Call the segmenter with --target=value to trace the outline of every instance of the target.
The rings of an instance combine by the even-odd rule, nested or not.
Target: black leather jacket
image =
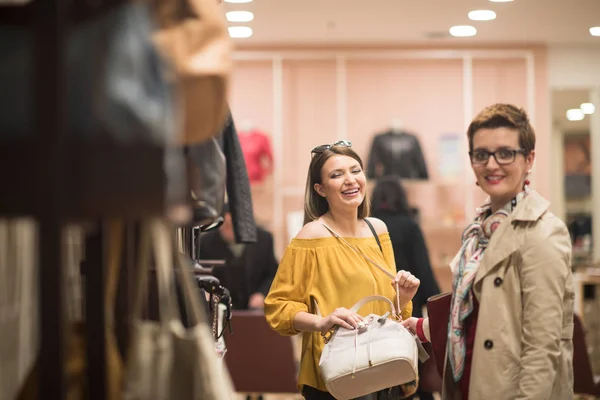
[[[227,171],[227,181],[226,186],[228,198],[228,202],[232,216],[232,220],[235,234],[236,242],[241,243],[255,243],[257,240],[257,229],[253,211],[253,207],[249,179],[243,154],[233,120],[231,114],[229,114],[222,133],[219,139],[222,149],[226,159]]]
[[[403,132],[396,133],[391,131],[376,135],[373,140],[367,166],[367,178],[376,178],[389,175],[397,175],[403,178],[412,179],[428,179],[428,173],[425,161],[418,138],[415,135]]]

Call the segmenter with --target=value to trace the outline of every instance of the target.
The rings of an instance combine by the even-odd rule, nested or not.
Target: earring
[[[529,175],[531,174],[531,170],[528,170],[525,176],[524,182],[524,186],[523,188],[526,193],[529,193],[530,189],[530,183],[531,183],[529,179]]]

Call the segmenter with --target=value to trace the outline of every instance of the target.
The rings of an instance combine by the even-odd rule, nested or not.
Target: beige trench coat
[[[549,203],[533,190],[499,227],[492,237],[478,270],[473,286],[473,291],[479,302],[479,309],[471,370],[469,400],[568,400],[573,398],[572,344],[574,299],[571,269],[571,244],[568,231],[564,223],[548,211]],[[443,399],[462,399],[461,395],[452,378],[449,363],[445,363]]]

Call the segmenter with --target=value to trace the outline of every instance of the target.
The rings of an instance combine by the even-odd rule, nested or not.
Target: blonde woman
[[[367,184],[361,159],[351,148],[351,142],[341,141],[333,144],[319,146],[313,149],[306,186],[304,227],[287,247],[268,295],[265,300],[265,316],[270,326],[282,335],[303,334],[301,366],[298,381],[299,390],[307,400],[335,399],[327,391],[319,370],[319,360],[324,344],[322,336],[336,325],[352,330],[368,313],[383,314],[389,310],[389,306],[382,302],[369,303],[356,313],[349,312],[349,308],[362,298],[376,294],[385,296],[396,303],[395,287],[397,282],[402,318],[411,317],[412,301],[420,282],[411,274],[405,271],[396,272],[393,250],[385,223],[377,219],[369,218],[369,202],[367,194]],[[390,273],[395,274],[395,279],[391,280],[329,232],[324,223],[371,258],[389,268]],[[323,317],[315,315],[315,302],[318,306]],[[375,394],[374,398],[384,398]]]

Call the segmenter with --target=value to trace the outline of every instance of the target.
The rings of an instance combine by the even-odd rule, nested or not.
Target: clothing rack
[[[34,0],[26,5],[0,5],[0,24],[31,30],[33,39],[32,94],[34,111],[33,130],[29,135],[17,135],[5,132],[0,137],[0,177],[5,189],[0,197],[0,216],[8,218],[26,216],[34,217],[38,223],[39,244],[40,338],[38,388],[39,398],[65,399],[67,391],[65,368],[66,349],[65,276],[61,239],[63,227],[70,222],[95,222],[110,217],[133,220],[155,215],[164,215],[166,178],[163,169],[164,148],[146,143],[121,144],[113,142],[105,134],[103,138],[82,138],[76,134],[67,136],[65,86],[68,82],[63,63],[67,37],[71,27],[101,14],[119,4],[122,0],[73,1],[60,0]],[[86,272],[86,294],[87,370],[88,395],[89,399],[106,399],[104,295],[105,263],[103,258],[104,232],[101,228],[88,242]],[[133,252],[125,250],[124,275],[133,264]],[[125,290],[116,301],[127,308],[127,294]],[[124,247],[131,249],[131,232],[128,226],[129,242]]]

